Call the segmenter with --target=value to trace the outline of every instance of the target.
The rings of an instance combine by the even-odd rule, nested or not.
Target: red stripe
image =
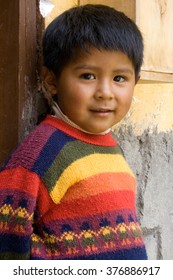
[[[124,172],[116,173],[112,173],[106,172],[108,173],[98,174],[94,175],[79,182],[69,188],[69,189],[63,198],[63,201],[70,201],[78,199],[84,199],[88,197],[88,195],[92,196],[97,195],[101,193],[105,193],[115,191],[129,190],[130,191],[136,192],[136,179],[131,174]]]
[[[134,192],[130,191],[113,191],[115,192],[111,192],[100,194],[95,196],[89,197],[86,199],[80,199],[68,202],[69,201],[64,201],[62,200],[60,204],[55,206],[48,214],[45,218],[46,221],[67,219],[68,218],[83,217],[91,215],[95,215],[101,213],[105,213],[111,211],[126,209],[133,209],[134,211],[135,205],[135,199]]]
[[[1,189],[12,189],[17,190],[17,189],[21,191],[26,192],[36,197],[37,195],[40,182],[40,180],[37,174],[31,172],[22,167],[18,167],[14,169],[7,169],[1,172],[0,176],[0,180],[1,184],[0,185]]]
[[[38,208],[41,216],[45,214],[47,212],[52,208],[55,207],[55,203],[53,202],[47,189],[43,183],[41,183],[40,186],[38,195],[38,199],[37,204],[38,202]]]
[[[110,132],[105,135],[94,135],[85,133],[71,126],[63,121],[49,115],[48,115],[44,121],[43,122],[44,124],[48,124],[56,128],[77,139],[94,145],[109,146],[116,146],[117,144],[117,143],[113,138]]]
[[[2,171],[0,175],[0,183],[1,181],[0,187],[1,189],[10,190],[14,190],[14,192],[24,192],[35,197],[37,197],[37,202],[39,210],[42,215],[55,205],[50,196],[48,192],[48,191],[43,183],[39,178],[37,174],[31,172],[22,167],[18,167],[14,169],[10,169]]]

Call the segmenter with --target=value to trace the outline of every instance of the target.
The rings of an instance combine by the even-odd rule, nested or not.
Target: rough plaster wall
[[[28,134],[34,126],[36,122],[37,116],[36,108],[37,108],[37,94],[35,89],[30,88],[30,82],[28,77],[26,75],[25,78],[25,83],[24,98],[25,100],[24,105],[22,110],[21,121],[21,129],[20,134],[21,138],[20,140]]]
[[[36,124],[38,124],[47,110],[47,103],[43,95],[41,88],[41,81],[39,75],[37,79],[37,84],[34,89],[30,89],[29,83],[27,80],[27,76],[25,82],[26,89],[24,94],[25,94],[24,98],[25,98],[24,106],[22,112],[21,120],[22,126],[20,134],[20,141],[27,135],[29,134],[31,130],[35,127]]]
[[[127,160],[137,177],[137,182],[138,186],[137,191],[137,203],[138,215],[143,229],[148,255],[149,259],[173,259],[173,182],[173,173],[172,169],[173,163],[173,132],[163,132],[151,131],[146,129],[139,137],[134,134],[134,127],[124,125],[115,130],[119,143],[123,149]]]

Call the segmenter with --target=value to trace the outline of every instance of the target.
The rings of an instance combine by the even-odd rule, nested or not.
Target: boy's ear
[[[138,75],[138,76],[135,80],[135,84],[137,84],[140,79],[140,75]]]
[[[52,96],[57,94],[56,79],[56,78],[53,72],[46,67],[42,67],[41,73],[41,77],[42,77],[43,84],[45,88]]]

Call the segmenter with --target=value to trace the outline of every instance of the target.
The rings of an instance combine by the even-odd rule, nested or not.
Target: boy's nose
[[[113,97],[112,87],[111,86],[109,82],[105,81],[98,83],[95,93],[95,98],[98,99],[112,99]]]

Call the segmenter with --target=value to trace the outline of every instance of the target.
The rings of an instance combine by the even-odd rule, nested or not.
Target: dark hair
[[[118,11],[113,8],[103,5],[92,5],[88,4],[86,5],[72,8],[66,11],[57,17],[49,24],[44,33],[43,40],[43,62],[46,67],[53,71],[56,75],[60,74],[64,66],[81,53],[88,52],[90,47],[94,47],[100,50],[120,51],[126,54],[132,62],[134,67],[136,77],[138,76],[143,60],[143,41],[141,33],[135,23],[123,13]]]

